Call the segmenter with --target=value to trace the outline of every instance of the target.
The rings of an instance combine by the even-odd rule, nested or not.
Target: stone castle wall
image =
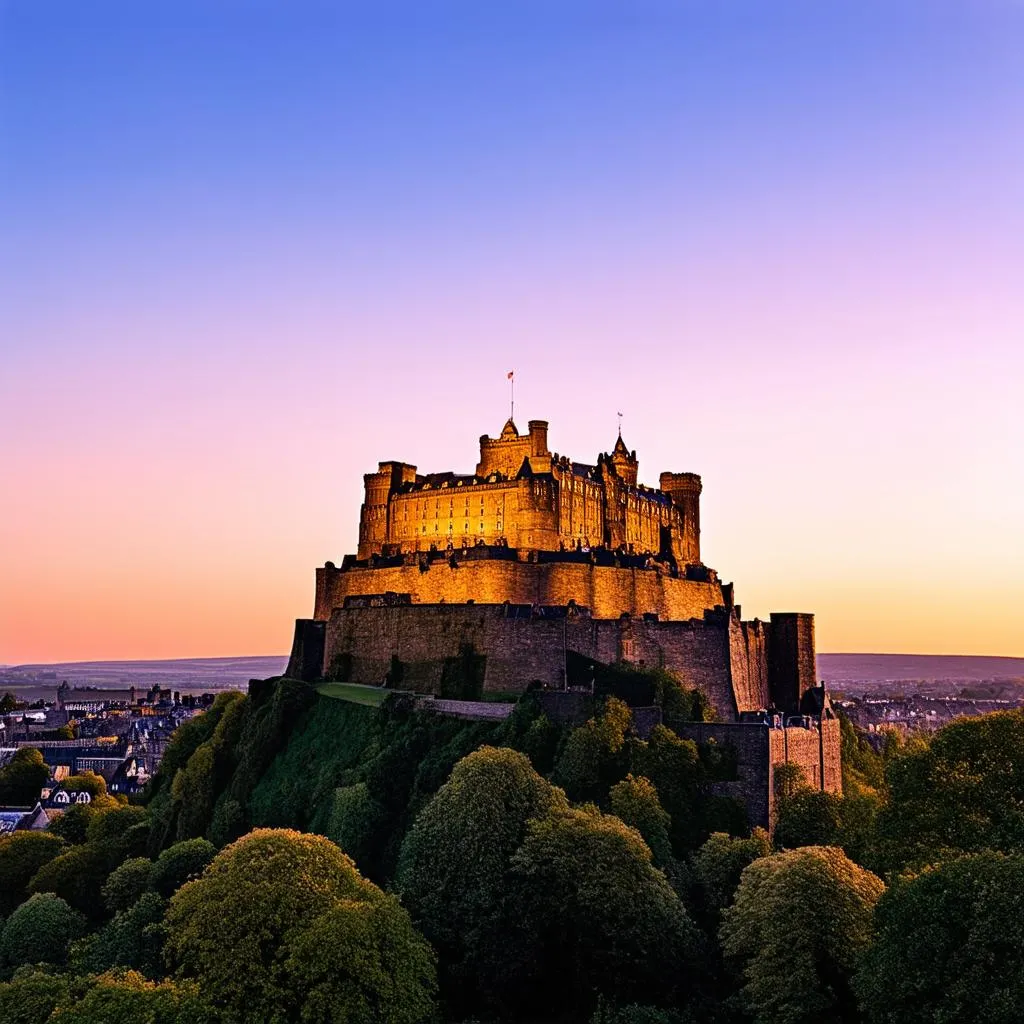
[[[838,794],[842,792],[840,753],[841,738],[839,720],[824,716],[820,721],[810,721],[806,724],[774,728],[766,724],[744,723],[692,723],[677,727],[679,734],[700,743],[711,741],[733,748],[737,759],[737,779],[733,782],[717,783],[716,792],[737,797],[745,804],[750,824],[773,829],[776,817],[775,771],[781,765],[791,763],[801,767],[806,781],[812,788]]]
[[[578,656],[602,664],[624,662],[672,671],[685,685],[703,690],[724,720],[767,707],[771,700],[766,675],[752,672],[746,661],[734,665],[734,651],[751,637],[759,643],[764,632],[726,612],[711,613],[706,619],[681,622],[663,622],[632,618],[601,620],[582,615],[553,618],[522,616],[522,610],[501,605],[436,605],[342,608],[333,610],[326,628],[324,670],[354,682],[380,685],[391,670],[396,657],[402,666],[401,687],[427,693],[439,692],[445,665],[467,648],[485,657],[483,689],[494,692],[522,692],[534,681],[554,690],[565,687],[567,659]]]
[[[727,604],[721,584],[672,577],[652,569],[631,569],[566,562],[538,563],[491,559],[461,562],[455,569],[445,560],[433,562],[426,571],[415,565],[371,568],[318,568],[314,618],[328,620],[333,610],[342,606],[347,597],[390,592],[411,594],[414,604],[463,604],[470,600],[483,604],[569,605],[569,601],[589,610],[594,618],[618,619],[624,613],[634,616],[653,614],[664,620],[686,620],[703,617],[705,611]]]

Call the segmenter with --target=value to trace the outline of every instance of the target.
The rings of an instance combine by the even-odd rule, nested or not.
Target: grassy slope
[[[317,687],[317,692],[324,696],[372,707],[379,707],[394,691],[378,687],[350,683],[328,682]]]

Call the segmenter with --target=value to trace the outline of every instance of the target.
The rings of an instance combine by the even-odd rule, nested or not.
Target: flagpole
[[[514,420],[514,371],[508,373],[510,385],[510,420]]]

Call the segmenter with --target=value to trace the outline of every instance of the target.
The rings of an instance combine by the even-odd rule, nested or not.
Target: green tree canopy
[[[102,888],[103,899],[109,911],[115,914],[128,909],[149,889],[153,863],[146,857],[134,857],[125,861],[111,872]]]
[[[843,833],[843,797],[805,786],[778,801],[778,816],[774,837],[776,845],[781,849],[790,849],[805,846],[815,846],[840,845]]]
[[[163,897],[168,898],[187,881],[200,875],[216,854],[216,849],[210,841],[201,838],[180,841],[172,845],[162,852],[152,866],[150,885]]]
[[[872,910],[885,887],[879,878],[850,861],[840,849],[823,847],[805,847],[753,861],[743,872],[733,903],[723,911],[720,933],[724,954],[743,976],[742,999],[757,1024],[827,1024],[856,1020],[850,981],[862,953],[870,941]]]
[[[51,894],[36,894],[16,909],[4,925],[0,937],[0,961],[9,968],[27,964],[49,963],[62,965],[66,960],[70,943],[84,933],[86,920],[63,900]]]
[[[899,880],[879,901],[875,914],[875,941],[867,952],[856,980],[868,1020],[874,1024],[923,1024],[970,1021],[974,1024],[1015,1024],[1021,1020],[1024,1003],[1024,857],[985,852],[944,863],[909,880]]]
[[[413,1024],[433,1018],[436,987],[435,956],[430,946],[414,928],[408,914],[395,897],[387,896],[371,901],[343,900],[312,923],[292,944],[286,966],[304,997],[299,1018],[304,1024]]]
[[[94,920],[104,918],[106,908],[102,898],[102,889],[110,873],[121,862],[122,852],[118,845],[108,844],[87,844],[73,847],[40,868],[29,883],[29,891],[36,893],[55,893],[77,910]]]
[[[49,778],[49,770],[39,749],[25,747],[18,750],[7,764],[0,768],[0,806],[17,807],[33,807],[39,799],[42,788]]]
[[[669,833],[671,818],[662,806],[656,789],[646,777],[630,775],[612,787],[609,795],[612,814],[639,832],[651,850],[655,865],[663,867],[672,861],[672,851]]]
[[[696,988],[698,933],[685,908],[661,872],[652,866],[650,851],[640,835],[617,818],[591,810],[571,810],[531,822],[523,844],[512,859],[510,943],[520,954],[509,963],[508,996],[536,1014],[590,1013],[597,993],[619,1002],[669,1003],[686,1000]]]
[[[760,858],[768,856],[772,851],[770,838],[764,829],[755,828],[749,838],[734,837],[724,833],[713,833],[694,855],[692,861],[695,880],[701,892],[701,901],[705,909],[714,916],[731,903],[743,872],[748,865]]]
[[[168,961],[181,979],[195,979],[212,1002],[222,1008],[225,1022],[302,1020],[309,983],[327,1000],[332,976],[339,993],[348,994],[365,979],[367,991],[377,983],[360,975],[362,960],[344,962],[338,949],[324,948],[302,981],[297,975],[297,948],[310,949],[306,938],[315,924],[320,935],[330,933],[337,926],[320,918],[358,912],[358,905],[386,900],[378,888],[361,877],[350,858],[324,837],[285,830],[258,829],[220,851],[200,878],[187,883],[173,895],[166,917]],[[396,1004],[413,1005],[420,993],[396,990],[411,977],[398,970],[398,961],[409,954],[409,945],[389,946],[399,931],[388,933],[377,918],[378,953],[393,987]],[[392,902],[394,914],[406,913]]]
[[[0,1020],[7,1024],[42,1024],[47,1021],[56,1006],[70,1000],[71,983],[68,976],[34,968],[20,968],[9,982],[0,984]]]
[[[403,843],[395,885],[416,922],[450,962],[484,957],[502,917],[509,861],[524,838],[528,820],[568,806],[563,793],[538,775],[524,755],[506,748],[483,747],[458,761],[449,779],[425,806]]]
[[[56,857],[66,848],[62,838],[47,832],[31,831],[20,831],[0,837],[0,918],[9,914],[26,898],[28,884],[37,871]]]
[[[95,978],[81,998],[69,998],[60,1005],[54,1019],[54,1024],[178,1024],[216,1024],[218,1017],[203,999],[195,986],[167,981],[153,982],[134,971],[113,971]]]
[[[151,978],[163,976],[163,946],[166,934],[162,922],[167,902],[155,892],[145,892],[131,906],[119,912],[100,929],[72,945],[71,960],[72,968],[78,973],[101,973],[112,968],[131,968]]]
[[[884,865],[890,869],[923,865],[963,853],[993,849],[1010,853],[1024,850],[1024,808],[1019,797],[1024,790],[1024,709],[958,720],[939,730],[927,744],[921,743],[909,747],[890,759],[885,769],[890,801],[878,814],[877,827]]]
[[[603,800],[611,785],[626,775],[627,761],[625,746],[626,736],[632,721],[632,715],[627,704],[612,696],[605,702],[600,714],[571,731],[555,765],[554,779],[573,800]]]

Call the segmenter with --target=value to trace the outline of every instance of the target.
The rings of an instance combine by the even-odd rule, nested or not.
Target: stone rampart
[[[653,569],[638,569],[565,562],[543,563],[490,559],[460,562],[455,568],[444,559],[427,564],[368,568],[356,567],[341,569],[327,567],[317,568],[317,597],[314,618],[324,620],[350,596],[391,592],[411,594],[413,603],[430,604],[462,604],[470,600],[483,604],[498,604],[508,601],[515,604],[568,605],[570,601],[589,609],[595,619],[616,619],[624,613],[636,616],[651,614],[665,620],[686,620],[703,617],[704,611],[726,605],[722,584],[675,577]]]

